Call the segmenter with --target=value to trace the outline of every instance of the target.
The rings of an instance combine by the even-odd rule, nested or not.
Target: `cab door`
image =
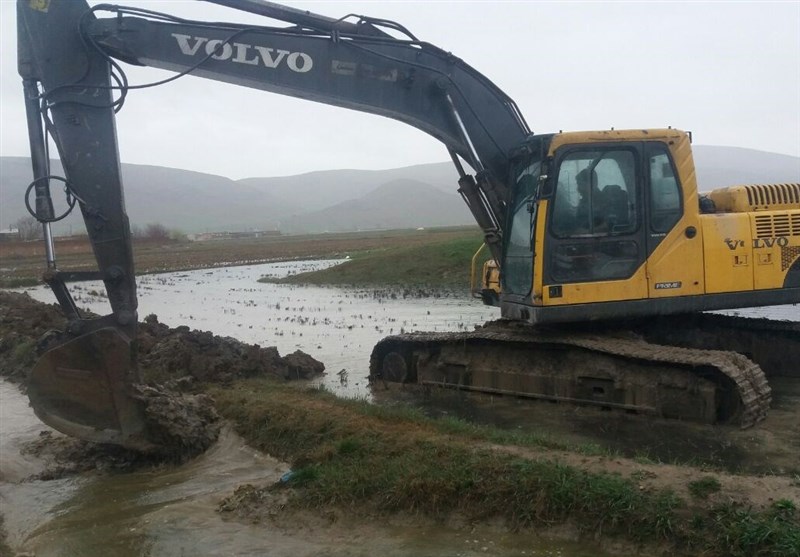
[[[560,149],[556,154],[555,190],[548,216],[549,224],[545,240],[545,261],[543,297],[545,305],[573,304],[641,299],[648,295],[645,265],[647,250],[643,210],[642,143],[619,143],[612,144],[571,146]],[[590,183],[586,188],[587,175]]]
[[[674,160],[667,146],[660,142],[646,142],[644,146],[645,165],[646,232],[648,297],[657,298],[699,294],[703,294],[703,256],[701,230],[696,208],[698,203],[696,195],[687,196],[685,186],[681,184]],[[686,204],[695,204],[693,210]]]

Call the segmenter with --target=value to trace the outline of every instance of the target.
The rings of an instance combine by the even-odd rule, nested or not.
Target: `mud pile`
[[[145,383],[165,383],[174,388],[185,390],[195,383],[226,383],[239,378],[270,375],[289,380],[313,378],[323,373],[325,365],[299,350],[283,357],[275,347],[264,347],[244,343],[230,337],[221,337],[205,331],[191,330],[185,326],[172,328],[160,323],[155,315],[150,315],[140,324],[138,339],[138,362]],[[25,294],[0,291],[0,376],[22,382],[37,359],[36,348],[38,341],[49,331],[65,328],[65,319],[58,306],[39,303]]]
[[[188,395],[165,391],[161,388],[142,385],[134,386],[137,399],[142,403],[144,410],[145,438],[156,447],[151,453],[176,460],[183,460],[201,453],[210,447],[218,438],[220,430],[220,418],[214,407],[213,400],[205,395]]]
[[[16,382],[23,382],[36,360],[36,343],[49,331],[64,327],[65,319],[57,306],[40,303],[23,294],[0,291],[0,376]]]
[[[285,379],[307,379],[315,377],[323,373],[325,365],[299,350],[282,358],[276,347],[264,347],[244,343],[230,337],[220,337],[206,331],[191,330],[185,326],[171,328],[158,322],[156,315],[148,315],[140,326],[138,355],[143,377],[147,380],[165,381],[174,380],[185,387],[196,381],[202,383],[226,383],[239,378],[272,375]]]

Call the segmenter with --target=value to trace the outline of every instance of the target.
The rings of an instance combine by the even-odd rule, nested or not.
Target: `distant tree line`
[[[136,225],[131,225],[131,235],[133,239],[156,241],[161,241],[180,240],[185,239],[185,235],[180,231],[168,228],[164,225],[160,223],[151,223],[144,226]]]
[[[26,216],[28,217],[23,217],[16,221],[14,225],[18,232],[19,239],[23,241],[27,241],[41,239],[44,233],[42,225],[34,216]]]
[[[136,225],[131,225],[131,235],[133,239],[143,240],[160,241],[180,240],[185,239],[185,235],[178,230],[172,230],[160,223],[151,223],[144,226]],[[13,225],[17,230],[19,239],[23,241],[37,240],[43,238],[43,228],[41,223],[33,216],[29,216],[18,219]]]

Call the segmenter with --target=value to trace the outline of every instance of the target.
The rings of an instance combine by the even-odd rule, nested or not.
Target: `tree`
[[[43,230],[42,225],[34,216],[27,216],[21,218],[15,222],[14,226],[17,227],[19,239],[25,241],[40,239],[43,237]]]
[[[170,239],[170,232],[168,228],[162,224],[158,223],[152,223],[145,226],[143,238],[151,240],[166,240]]]

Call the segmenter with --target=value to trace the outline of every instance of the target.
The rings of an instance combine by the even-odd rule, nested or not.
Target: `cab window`
[[[683,213],[681,205],[681,194],[678,182],[675,176],[666,148],[662,145],[647,145],[648,150],[650,187],[650,227],[653,232],[661,233],[669,231],[680,219]]]
[[[589,236],[606,236],[630,233],[637,228],[635,162],[635,153],[626,149],[590,150],[573,152],[564,158],[559,166],[552,218],[552,230],[554,235],[563,238]]]

